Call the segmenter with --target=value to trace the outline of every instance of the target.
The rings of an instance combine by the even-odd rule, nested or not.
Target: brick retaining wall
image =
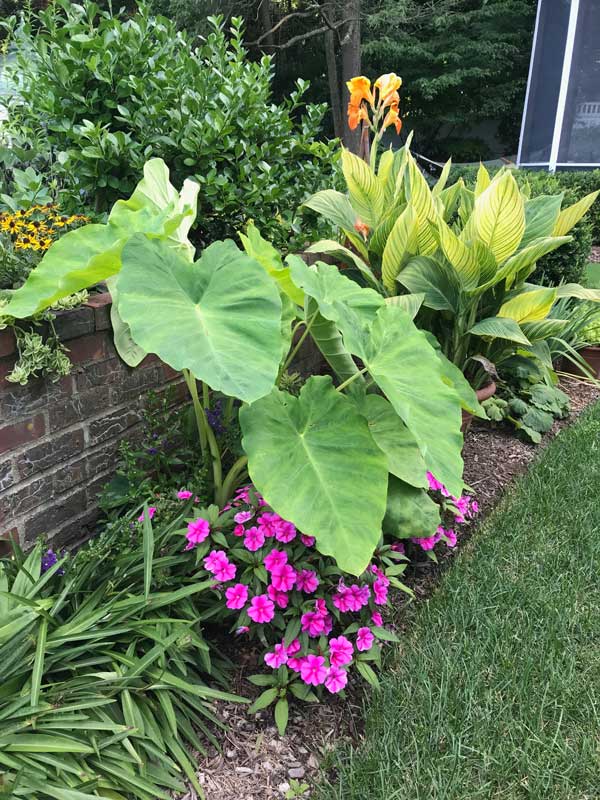
[[[54,325],[74,365],[71,374],[54,383],[42,378],[32,380],[24,387],[5,381],[15,362],[14,336],[9,329],[0,332],[0,540],[16,533],[24,546],[30,544],[42,533],[58,545],[76,543],[89,536],[97,516],[96,504],[98,491],[114,472],[118,445],[122,439],[134,436],[139,429],[140,414],[145,394],[174,382],[181,387],[181,397],[186,395],[180,376],[153,356],[149,356],[135,369],[128,368],[115,353],[110,324],[110,295],[94,296],[87,305],[58,315]]]

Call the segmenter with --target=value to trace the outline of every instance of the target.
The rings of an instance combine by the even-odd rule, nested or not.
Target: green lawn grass
[[[589,262],[586,268],[585,277],[585,284],[590,287],[595,288],[600,288],[600,263]]]
[[[321,800],[574,800],[600,799],[600,403],[573,426],[559,435],[453,563],[431,600],[412,609],[409,630],[388,663],[380,693],[372,693],[365,702],[366,726],[364,743],[356,749],[334,752],[329,784],[325,778],[314,794]]]

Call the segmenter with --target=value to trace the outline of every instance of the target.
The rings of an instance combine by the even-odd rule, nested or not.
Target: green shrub
[[[592,244],[600,242],[600,203],[595,203],[586,216],[570,232],[574,240],[539,260],[535,275],[535,281],[554,286],[562,282],[580,282],[584,274]],[[600,170],[558,172],[554,174],[539,170],[524,170],[514,170],[513,174],[520,185],[529,184],[532,197],[539,195],[564,193],[564,206],[573,204],[586,195],[600,188]],[[452,167],[451,180],[456,180],[461,176],[470,187],[475,184],[478,167],[471,165]],[[497,169],[490,169],[490,174],[494,175]]]
[[[333,145],[316,141],[325,108],[302,102],[307,83],[299,80],[295,91],[279,106],[271,101],[273,65],[270,57],[251,63],[243,46],[241,20],[233,20],[229,39],[220,18],[210,18],[211,32],[197,47],[165,17],[153,18],[144,4],[132,18],[101,10],[88,0],[80,5],[61,0],[40,15],[36,31],[26,23],[14,34],[19,53],[16,67],[21,85],[21,98],[13,99],[10,111],[12,128],[29,130],[34,136],[45,130],[53,155],[54,174],[75,194],[102,212],[134,188],[146,160],[152,155],[163,157],[177,182],[190,175],[201,184],[197,230],[203,242],[233,234],[252,218],[277,242],[287,241],[293,226],[293,212],[306,196],[325,182],[331,182]]]

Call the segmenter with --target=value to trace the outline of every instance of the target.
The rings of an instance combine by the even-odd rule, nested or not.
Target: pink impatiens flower
[[[302,664],[303,666],[306,657],[298,657],[294,656],[290,657],[288,652],[288,657],[287,666],[291,669],[296,672],[301,672]]]
[[[456,546],[457,540],[457,536],[454,530],[450,529],[448,530],[444,530],[443,536],[445,537],[446,543],[448,547],[452,548]]]
[[[154,516],[157,510],[156,507],[151,506],[147,508],[147,517],[151,520]],[[143,512],[138,518],[138,522],[143,522],[145,517],[145,513]]]
[[[360,587],[358,584],[354,584],[348,589],[347,602],[350,611],[358,612],[363,606],[367,605],[369,601],[370,591],[368,586]]]
[[[191,498],[192,496],[192,492],[187,490],[181,490],[177,492],[177,498],[181,500],[187,500]]]
[[[353,645],[345,636],[341,635],[340,636],[329,640],[330,662],[332,666],[342,666],[348,664],[352,661],[353,651]]]
[[[372,616],[371,617],[371,621],[375,626],[380,627],[383,625],[383,620],[382,615],[378,612],[373,612]]]
[[[307,632],[310,637],[315,638],[325,633],[326,629],[325,617],[318,613],[318,612],[305,612],[301,617],[301,628],[302,632]]]
[[[257,527],[252,527],[247,529],[244,538],[244,545],[246,549],[253,552],[261,548],[265,541],[265,536],[262,530]]]
[[[272,585],[267,586],[267,592],[269,597],[275,604],[279,608],[284,609],[288,607],[289,601],[289,597],[286,591],[279,591]]]
[[[215,577],[219,582],[224,583],[234,579],[236,575],[237,570],[235,565],[230,562],[219,564],[214,573]]]
[[[300,538],[303,544],[307,547],[312,547],[315,543],[316,539],[312,536],[308,536],[301,533]]]
[[[225,593],[226,599],[226,605],[228,609],[237,610],[241,609],[246,604],[248,597],[248,586],[237,582],[234,586],[227,588]]]
[[[269,652],[265,654],[264,659],[265,663],[272,668],[276,669],[288,662],[288,653],[284,644],[280,643],[275,645],[273,652]]]
[[[405,545],[401,542],[396,542],[391,545],[391,550],[395,552],[398,552],[402,554],[405,554]]]
[[[340,612],[348,612],[351,608],[352,602],[350,596],[350,589],[340,582],[336,593],[333,597],[333,604]]]
[[[275,537],[279,542],[288,543],[292,541],[296,536],[296,528],[290,521],[281,520],[275,527]]]
[[[243,524],[237,524],[234,528],[234,535],[239,537],[244,536],[245,532],[245,528]]]
[[[297,573],[296,578],[296,585],[297,589],[308,594],[315,592],[319,585],[319,581],[315,571],[307,569],[304,569]]]
[[[250,618],[255,622],[261,624],[270,622],[273,619],[275,611],[274,604],[265,593],[254,597],[251,601],[250,607],[247,612]]]
[[[279,523],[283,521],[281,517],[274,513],[266,512],[256,519],[265,537],[268,538],[274,537]]]
[[[271,570],[271,581],[274,588],[278,591],[290,591],[293,587],[296,581],[296,572],[291,565],[287,563],[273,566]]]
[[[241,524],[246,522],[250,520],[254,515],[254,511],[242,511],[234,514],[234,519],[236,523]]]
[[[373,644],[374,640],[374,635],[371,630],[367,627],[362,627],[357,631],[356,642],[356,646],[358,650],[362,651],[366,651],[370,650]]]
[[[412,542],[419,545],[423,550],[427,551],[432,550],[435,546],[438,540],[435,535],[431,537],[418,538],[416,537],[411,537]]]
[[[341,666],[332,665],[327,672],[327,675],[324,682],[326,688],[329,692],[334,694],[339,692],[344,689],[347,684],[347,673]]]
[[[323,656],[307,655],[304,659],[300,671],[302,680],[307,684],[316,686],[324,683],[328,671],[325,665],[325,660]]]
[[[378,605],[383,605],[387,603],[388,593],[388,587],[389,581],[383,579],[379,577],[375,581],[373,585],[373,590],[375,602]]]
[[[277,566],[280,566],[287,563],[288,557],[286,552],[273,549],[264,559],[264,564],[267,571],[270,572]]]
[[[185,549],[188,550],[201,543],[210,535],[210,523],[205,519],[199,518],[189,523],[188,523],[186,537],[188,543]]]
[[[204,567],[210,572],[214,574],[217,570],[221,569],[229,563],[229,559],[224,551],[213,550],[210,554],[203,559]]]

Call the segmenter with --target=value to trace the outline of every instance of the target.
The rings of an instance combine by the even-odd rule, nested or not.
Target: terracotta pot
[[[496,393],[497,387],[493,381],[481,389],[476,390],[476,394],[477,398],[480,403],[492,397]],[[462,413],[462,420],[461,431],[466,434],[472,422],[473,416],[470,412],[463,410]]]
[[[600,379],[600,346],[587,346],[578,351],[580,356],[584,359],[589,366],[595,378]],[[566,359],[563,359],[562,368],[564,372],[579,377],[584,377],[588,378],[579,367]]]

